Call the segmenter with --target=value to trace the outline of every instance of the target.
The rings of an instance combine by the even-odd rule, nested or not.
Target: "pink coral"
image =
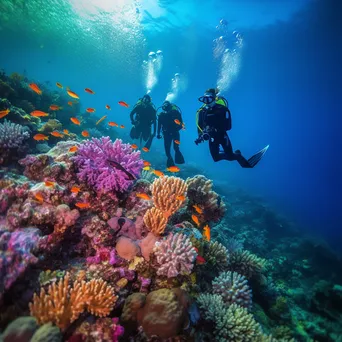
[[[127,260],[131,260],[136,256],[140,254],[140,249],[138,245],[132,240],[126,237],[121,236],[118,240],[116,246],[116,250],[119,256],[124,259]]]
[[[150,259],[150,255],[153,251],[155,244],[158,240],[158,236],[157,238],[153,233],[148,233],[148,235],[143,239],[139,242],[140,250],[141,248],[141,253],[145,260],[149,261]]]

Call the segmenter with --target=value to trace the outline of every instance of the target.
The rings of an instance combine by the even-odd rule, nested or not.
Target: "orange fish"
[[[129,107],[129,103],[128,105],[127,103],[123,101],[119,101],[118,104],[124,107],[128,108]]]
[[[178,140],[174,140],[174,143],[178,145],[180,145],[180,141]]]
[[[170,167],[169,168],[168,166],[167,171],[174,173],[181,171],[180,170],[180,168],[176,166],[172,166]]]
[[[79,96],[74,92],[69,89],[68,88],[67,93],[68,95],[73,98],[78,99],[79,99]]]
[[[196,264],[201,265],[205,263],[206,263],[206,261],[202,256],[198,255],[197,254],[196,260]]]
[[[50,110],[56,111],[57,110],[59,110],[63,108],[57,105],[52,104],[51,106],[50,104],[50,108],[49,106]]]
[[[95,94],[95,92],[89,88],[86,88],[84,89],[85,91],[86,92],[90,94]]]
[[[210,227],[207,225],[206,225],[203,230],[203,236],[209,243],[211,236],[210,231]]]
[[[69,133],[70,132],[66,129],[63,129],[64,134],[68,135]]]
[[[73,106],[73,102],[72,101],[68,101],[68,105],[71,106]]]
[[[0,119],[8,115],[10,111],[11,110],[8,109],[0,111]]]
[[[44,200],[44,199],[43,195],[39,192],[35,194],[35,198],[40,202],[43,202]]]
[[[69,152],[72,153],[76,152],[78,149],[78,147],[76,146],[71,146],[73,147],[69,148]]]
[[[63,89],[63,86],[58,82],[56,82],[56,86],[62,89]]]
[[[83,132],[81,133],[83,137],[89,137],[89,135],[90,135],[88,131],[84,130],[85,131],[81,131]]]
[[[55,186],[55,182],[47,181],[43,182],[45,183],[45,186],[50,187]]]
[[[48,140],[49,138],[49,137],[43,134],[39,134],[41,133],[34,135],[33,138],[34,140],[39,141],[44,140]]]
[[[183,201],[187,198],[183,195],[180,195],[176,197],[176,200]]]
[[[106,119],[107,116],[106,115],[102,117],[96,122],[96,126],[97,125],[102,122],[102,121]]]
[[[113,122],[108,122],[108,125],[114,127],[118,127],[119,125],[117,123]]]
[[[150,196],[144,193],[136,193],[136,196],[139,198],[146,200],[151,200]]]
[[[193,221],[197,224],[198,227],[200,224],[198,217],[196,215],[192,215],[191,217]]]
[[[90,203],[78,202],[74,205],[77,207],[83,209],[88,208],[90,207]]]
[[[151,163],[147,161],[144,160],[143,163],[144,166],[151,166]]]
[[[32,84],[29,84],[29,87],[35,92],[40,95],[42,94],[42,92],[38,86],[34,83],[30,83]]]
[[[131,144],[131,148],[133,149],[137,149],[139,147],[135,144]]]
[[[45,117],[49,115],[49,114],[42,111],[36,110],[30,113],[32,115],[30,116],[37,117]]]
[[[164,173],[162,171],[156,170],[151,171],[157,176],[159,177],[163,177],[164,175]]]
[[[180,120],[176,119],[175,118],[174,122],[179,125],[181,125],[181,124]]]
[[[202,214],[203,212],[203,210],[197,205],[193,205],[193,207],[196,211],[197,213]]]
[[[105,109],[111,110],[111,107],[108,105],[104,106],[107,108]]]
[[[73,117],[69,119],[75,124],[78,125],[80,125],[80,122],[77,118]]]
[[[122,129],[126,127],[124,125],[120,125],[121,130]]]
[[[96,111],[95,108],[87,108],[86,111],[90,113],[92,113]]]
[[[149,152],[149,149],[147,147],[143,147],[142,150],[142,151],[147,152]]]
[[[79,193],[81,189],[79,186],[74,186],[71,188],[71,192],[74,193]]]
[[[57,131],[54,131],[50,133],[52,136],[62,138],[64,137],[62,133],[61,135],[61,133]]]

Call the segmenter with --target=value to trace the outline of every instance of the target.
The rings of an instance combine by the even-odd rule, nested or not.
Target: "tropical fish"
[[[40,133],[33,136],[33,138],[34,140],[39,141],[44,140],[48,140],[49,138],[49,137],[43,134]]]
[[[74,123],[74,124],[79,125],[81,124],[79,120],[77,118],[73,117],[69,119]]]
[[[50,104],[50,108],[49,106],[50,110],[56,111],[57,110],[59,110],[63,108],[57,105],[52,104],[51,106]]]
[[[211,237],[210,230],[211,232],[209,225],[206,225],[203,230],[203,237],[209,242]]]
[[[108,122],[108,125],[114,127],[118,127],[119,125],[117,123],[113,122]]]
[[[64,134],[69,135],[69,131],[67,129],[63,129]]]
[[[151,200],[150,196],[144,193],[136,193],[136,196],[139,198],[146,200]]]
[[[191,217],[193,221],[197,224],[198,227],[200,224],[199,220],[197,216],[193,214]]]
[[[111,110],[111,107],[108,105],[104,106],[107,108],[105,109]]]
[[[69,152],[72,153],[76,152],[78,149],[78,147],[77,146],[73,146],[69,148]]]
[[[95,92],[89,88],[86,88],[84,89],[85,91],[86,92],[90,94],[95,94]]]
[[[168,166],[167,171],[174,173],[181,171],[180,170],[180,168],[176,166],[172,166],[170,167],[169,168]]]
[[[8,115],[10,111],[11,110],[8,109],[0,111],[0,119]]]
[[[142,151],[147,152],[149,152],[149,149],[147,147],[143,147],[142,150]]]
[[[89,208],[90,207],[90,203],[82,202],[78,202],[74,205],[77,207],[81,209]]]
[[[44,184],[45,182],[45,186],[50,187],[55,186],[55,182],[49,181],[45,181]]]
[[[131,148],[133,149],[137,149],[139,147],[135,144],[131,144]]]
[[[82,136],[85,137],[89,137],[89,135],[90,135],[88,131],[85,130],[81,132]]]
[[[106,115],[102,117],[96,122],[96,126],[97,125],[102,122],[102,121],[106,119],[107,116]]]
[[[196,211],[197,213],[202,214],[203,212],[203,211],[199,206],[195,204],[194,206],[193,204],[193,207]]]
[[[56,86],[62,89],[63,89],[62,83],[61,85],[59,82],[56,82]]]
[[[54,131],[50,133],[52,136],[62,138],[64,137],[64,135],[57,131]]]
[[[196,260],[196,264],[201,265],[205,263],[206,263],[206,261],[202,256],[198,255],[197,254]]]
[[[32,84],[29,84],[29,87],[35,92],[40,95],[42,94],[42,92],[38,86],[34,83],[30,83]]]
[[[142,170],[148,171],[152,168],[150,166],[146,166],[142,168],[144,169]]]
[[[174,122],[179,125],[181,125],[181,123],[179,119],[175,119]]]
[[[86,111],[90,113],[92,113],[96,111],[95,108],[87,108]]]
[[[30,114],[32,115],[30,116],[37,117],[45,117],[49,115],[49,114],[42,111],[36,110],[34,112],[33,110]]]
[[[80,192],[81,188],[78,186],[74,186],[71,188],[71,192],[73,193],[77,193]]]
[[[125,173],[127,176],[129,180],[136,180],[136,178],[133,174],[128,171],[119,163],[115,161],[108,159],[109,164],[113,167]]]
[[[178,145],[180,145],[180,141],[178,140],[174,140],[174,143]]]
[[[187,198],[183,195],[180,195],[176,197],[176,200],[183,201]]]
[[[157,170],[152,170],[152,171],[155,175],[159,177],[163,177],[164,175],[165,174],[161,171]]]
[[[69,89],[68,88],[67,93],[68,95],[73,98],[78,99],[79,99],[79,96],[74,92]]]
[[[151,166],[151,163],[147,161],[144,160],[143,163],[144,166]]]
[[[68,105],[71,106],[73,106],[73,102],[72,101],[68,101]]]
[[[120,125],[120,128],[123,129],[126,127],[124,125]]]
[[[124,107],[128,108],[129,107],[129,103],[128,105],[127,103],[123,101],[119,101],[118,104]]]
[[[35,194],[35,198],[40,202],[43,202],[44,200],[44,199],[43,195],[39,192]]]

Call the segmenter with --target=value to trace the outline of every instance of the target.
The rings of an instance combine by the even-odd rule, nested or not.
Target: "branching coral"
[[[203,256],[209,265],[214,266],[217,270],[222,270],[226,268],[228,264],[228,253],[227,249],[223,245],[216,241],[214,242],[210,241],[209,244],[205,245],[204,251],[204,255]]]
[[[162,177],[155,180],[152,185],[151,189],[154,206],[163,212],[165,217],[167,218],[174,214],[181,206],[184,201],[186,196],[187,186],[185,182],[181,178],[175,177]]]
[[[146,226],[153,234],[158,235],[162,234],[163,233],[165,229],[167,224],[167,220],[164,215],[162,211],[157,208],[153,207],[153,208],[147,210],[147,211],[144,216],[144,222]]]

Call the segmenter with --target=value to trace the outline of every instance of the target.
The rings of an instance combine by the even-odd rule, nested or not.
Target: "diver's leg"
[[[165,152],[167,159],[167,167],[173,166],[174,164],[174,162],[170,152],[172,140],[172,135],[168,133],[164,133],[164,146]]]
[[[224,159],[226,159],[221,157],[219,147],[220,145],[217,140],[217,137],[211,137],[209,140],[209,149],[212,157],[215,163],[216,162]]]
[[[146,141],[144,148],[145,147],[149,149],[150,149],[154,136],[151,133],[151,127],[149,127],[149,129],[145,131],[144,141]]]
[[[176,140],[180,141],[180,135],[179,131],[174,133],[172,138],[173,142],[173,146],[175,153],[175,163],[178,164],[184,164],[185,162],[184,158],[180,150],[180,149],[179,145],[175,143],[175,139]]]

